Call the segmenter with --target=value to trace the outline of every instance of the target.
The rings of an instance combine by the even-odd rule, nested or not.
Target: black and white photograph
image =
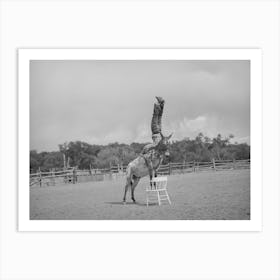
[[[29,60],[30,99],[30,220],[250,220],[250,60],[236,60]]]
[[[170,280],[275,280],[280,279],[279,220],[280,116],[279,74],[280,66],[280,2],[276,0],[226,0],[88,1],[68,0],[58,1],[2,0],[0,4],[0,136],[0,202],[0,279],[11,280],[111,280]]]

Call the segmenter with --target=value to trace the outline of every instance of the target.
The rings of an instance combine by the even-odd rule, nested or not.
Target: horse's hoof
[[[132,199],[133,203],[136,203],[136,200],[134,199]]]

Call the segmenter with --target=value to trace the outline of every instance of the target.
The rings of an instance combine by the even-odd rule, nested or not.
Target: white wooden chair
[[[150,182],[152,183],[146,186],[146,199],[147,205],[148,207],[150,202],[154,202],[156,201],[160,206],[162,201],[168,201],[169,204],[172,204],[171,203],[167,190],[167,177],[154,177]]]

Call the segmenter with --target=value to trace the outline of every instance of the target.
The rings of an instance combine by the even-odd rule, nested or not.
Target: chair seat
[[[171,203],[167,190],[167,177],[165,176],[161,176],[163,177],[158,177],[151,179],[149,187],[147,184],[146,190],[147,206],[149,206],[149,202],[159,201],[158,202],[158,204],[161,205],[161,201],[163,201],[167,200],[170,205]],[[156,194],[156,197],[157,198],[149,196],[152,194]]]
[[[161,189],[158,188],[156,189],[145,190],[148,192],[152,192],[165,191],[166,189],[165,188],[161,188]]]

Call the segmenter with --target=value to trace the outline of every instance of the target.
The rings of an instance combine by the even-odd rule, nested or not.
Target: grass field
[[[127,200],[127,204],[123,205],[122,200],[124,188],[124,179],[113,181],[92,182],[37,188],[32,188],[30,192],[30,219],[51,220],[121,220],[125,219],[130,220],[173,220],[177,219],[184,220],[246,220],[250,219],[250,170],[227,170],[229,171],[207,172],[193,173],[178,175],[173,175],[168,177],[168,192],[171,199],[172,205],[167,204],[160,206],[155,204],[147,207],[146,202],[145,186],[148,182],[148,178],[143,178],[135,190],[135,196],[137,203],[133,204],[128,193]]]

